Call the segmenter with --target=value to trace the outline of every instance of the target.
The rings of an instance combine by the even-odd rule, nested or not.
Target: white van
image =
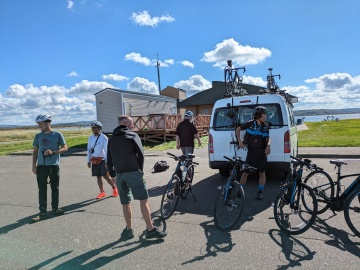
[[[247,151],[239,148],[231,142],[236,142],[235,130],[236,126],[239,126],[252,119],[253,115],[253,111],[256,106],[263,106],[267,109],[268,113],[266,122],[269,126],[269,133],[271,141],[271,152],[268,158],[268,168],[276,168],[287,172],[290,167],[290,155],[297,156],[298,150],[298,138],[292,103],[297,101],[296,98],[290,99],[287,94],[271,93],[264,94],[239,96],[221,99],[217,101],[214,105],[210,122],[208,151],[209,149],[209,166],[213,169],[218,169],[221,175],[225,176],[229,174],[230,166],[223,156],[233,157],[235,154],[245,160]],[[245,131],[240,131],[243,138]]]

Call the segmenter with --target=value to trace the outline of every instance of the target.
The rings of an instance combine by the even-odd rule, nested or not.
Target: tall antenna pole
[[[158,52],[157,54],[157,62],[156,66],[157,68],[158,82],[159,95],[161,95],[161,91],[160,80],[160,69],[159,71],[160,64],[158,60]]]

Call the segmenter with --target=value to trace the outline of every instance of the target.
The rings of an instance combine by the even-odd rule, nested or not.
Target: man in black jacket
[[[107,163],[109,170],[115,170],[116,174],[116,181],[120,197],[120,201],[123,207],[123,211],[126,223],[126,227],[121,234],[121,237],[129,239],[134,237],[132,226],[132,211],[130,203],[132,197],[136,200],[140,200],[140,208],[147,227],[145,238],[164,238],[168,233],[159,231],[152,223],[150,213],[150,209],[148,201],[148,193],[145,180],[143,176],[144,158],[144,154],[142,144],[140,138],[136,133],[131,131],[133,127],[133,121],[128,115],[123,115],[118,118],[118,127],[114,129],[113,133],[108,142],[108,152]]]
[[[190,121],[192,120],[193,114],[191,111],[186,111],[184,115],[184,120],[180,123],[179,124],[176,129],[176,139],[177,149],[181,149],[183,154],[183,155],[192,154],[194,153],[194,138],[196,138],[198,142],[198,145],[200,148],[201,144],[200,138],[196,128]]]

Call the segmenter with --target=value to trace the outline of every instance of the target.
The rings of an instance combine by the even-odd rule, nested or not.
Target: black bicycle
[[[267,89],[271,91],[275,91],[275,92],[279,90],[280,90],[280,89],[276,82],[275,81],[275,77],[279,77],[277,78],[281,79],[281,75],[280,74],[276,75],[273,75],[272,72],[273,68],[268,68],[269,72],[269,74],[267,76]]]
[[[310,228],[314,222],[317,214],[318,202],[312,188],[303,183],[302,182],[302,176],[304,167],[311,170],[317,170],[318,167],[314,164],[311,164],[311,160],[298,158],[291,156],[292,168],[288,174],[287,179],[280,185],[280,193],[275,200],[274,207],[274,217],[277,225],[285,233],[293,235],[301,234]]]
[[[232,67],[232,60],[227,60],[227,65],[224,69],[224,74],[225,88],[228,95],[232,96],[244,94],[248,94],[247,93],[243,88],[242,90],[242,85],[243,77],[238,74],[238,70],[243,70],[244,74],[246,70],[245,67],[235,68]]]
[[[194,173],[194,167],[199,164],[192,160],[196,156],[193,154],[183,155],[177,156],[170,153],[166,153],[179,162],[163,193],[161,203],[161,208],[160,210],[162,219],[167,219],[171,217],[175,210],[179,200],[179,198],[185,199],[189,192],[190,191],[195,202],[197,202],[192,192],[192,184]]]
[[[252,167],[243,161],[242,161],[240,157],[235,157],[232,159],[228,157],[224,156],[231,164],[233,166],[231,174],[226,183],[218,188],[219,190],[215,200],[214,213],[214,218],[215,224],[219,229],[224,230],[228,230],[232,228],[237,222],[240,218],[243,210],[245,199],[245,195],[243,190],[236,178],[239,177],[241,172],[245,171],[250,172],[256,172],[256,168]]]
[[[337,179],[335,182],[324,170],[318,170],[311,173],[305,178],[304,183],[305,183],[312,188],[316,196],[318,202],[321,207],[319,214],[323,213],[330,208],[336,216],[335,211],[340,211],[344,210],[345,221],[355,235],[360,237],[360,173],[345,175],[341,175],[341,165],[347,165],[347,162],[340,160],[330,160],[330,163],[335,165],[335,169],[337,169]],[[357,176],[351,184],[341,193],[342,186],[341,179]]]

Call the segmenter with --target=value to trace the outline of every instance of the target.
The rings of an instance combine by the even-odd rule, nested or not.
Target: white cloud
[[[106,75],[102,75],[102,79],[104,80],[108,80],[119,81],[127,80],[129,79],[128,77],[117,74],[110,74]]]
[[[298,97],[299,101],[298,103],[294,104],[296,109],[337,109],[358,107],[360,100],[360,76],[353,77],[346,73],[335,73],[331,74],[326,74],[317,78],[305,80],[306,83],[315,83],[315,89],[308,86],[298,86],[296,87],[292,86],[282,87],[289,93]]]
[[[268,82],[264,81],[261,77],[259,77],[243,76],[243,83],[248,84],[260,86],[262,86],[266,87],[267,83]]]
[[[181,61],[181,63],[182,65],[187,67],[194,68],[194,64],[191,62],[187,60],[183,60],[185,61]]]
[[[78,75],[78,73],[74,71],[71,72],[65,76],[72,77],[77,77]]]
[[[158,61],[160,65],[162,67],[169,67],[169,66],[174,64],[175,63],[174,59],[167,59],[163,61],[155,59],[150,59],[146,57],[144,57],[139,53],[131,52],[133,53],[126,54],[125,56],[125,60],[127,61],[131,61],[142,64],[146,66],[156,66]]]
[[[159,94],[158,87],[156,83],[155,82],[151,82],[145,78],[135,77],[127,86],[129,91],[133,91],[138,92],[150,94]]]
[[[214,63],[213,66],[222,68],[226,66],[226,61],[230,58],[233,62],[233,66],[254,65],[259,63],[265,60],[266,58],[271,56],[271,51],[265,48],[261,48],[251,47],[248,45],[244,46],[240,44],[232,38],[231,39],[223,40],[221,43],[217,44],[214,50],[204,53],[204,57],[200,60],[205,62]]]
[[[74,2],[71,0],[67,0],[67,8],[71,10],[74,6]]]
[[[140,53],[137,53],[133,52],[125,55],[125,60],[127,61],[131,61],[142,64],[146,66],[148,66],[152,64],[151,60],[150,59],[146,57],[142,57]]]
[[[145,10],[137,13],[136,12],[132,13],[131,17],[130,18],[136,25],[145,26],[157,27],[159,23],[166,22],[173,22],[175,19],[172,17],[168,15],[163,15],[160,17],[151,17],[148,11],[146,10]]]
[[[212,87],[212,83],[203,78],[201,75],[193,75],[187,80],[182,80],[174,84],[175,89],[176,88],[179,88],[187,91],[187,97],[188,97],[201,91],[208,89]]]

